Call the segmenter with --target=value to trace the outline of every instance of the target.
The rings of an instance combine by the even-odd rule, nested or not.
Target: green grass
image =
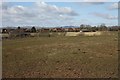
[[[64,77],[71,78],[69,77],[82,78],[99,78],[103,77],[107,78],[109,77],[116,78],[118,74],[117,69],[118,71],[118,57],[117,50],[118,42],[117,37],[117,32],[104,32],[104,34],[100,36],[86,37],[87,36],[69,37],[60,36],[44,37],[36,37],[19,39],[9,40],[3,40],[3,45],[2,49],[3,53],[2,52],[3,62],[3,77],[7,77],[5,78],[11,77],[22,78],[20,77],[33,78],[41,78],[48,77],[52,78],[61,77],[66,78]]]

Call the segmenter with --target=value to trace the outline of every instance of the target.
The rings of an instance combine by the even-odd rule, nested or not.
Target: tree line
[[[85,25],[81,24],[80,27],[80,31],[82,29],[86,29],[90,31],[94,31],[92,32],[97,31],[119,31],[120,30],[120,26],[110,26],[108,27],[104,24],[102,24],[98,26]]]
[[[87,29],[85,30],[93,32],[98,31],[119,31],[120,30],[120,26],[109,26],[109,27],[104,24],[102,24],[98,26],[94,26],[81,24],[79,28],[80,30]],[[28,29],[28,32],[37,32],[37,30],[35,26],[34,26],[30,29]],[[6,28],[3,28],[2,31],[2,33],[6,33]],[[18,26],[18,28],[16,29],[20,30],[22,28]],[[61,26],[61,28],[62,28],[62,27]]]

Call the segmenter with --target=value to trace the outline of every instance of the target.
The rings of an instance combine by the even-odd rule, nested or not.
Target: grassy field
[[[103,32],[103,35],[99,36],[93,36],[89,37],[85,36],[69,37],[62,36],[44,37],[43,36],[39,37],[32,37],[19,39],[7,40],[3,40],[3,45],[2,49],[3,53],[2,52],[3,64],[3,77],[10,78],[37,78],[86,78],[108,78],[113,77],[111,78],[116,78],[118,74],[118,47],[118,37],[117,32]]]

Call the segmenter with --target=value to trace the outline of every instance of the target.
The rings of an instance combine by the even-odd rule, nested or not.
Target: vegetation
[[[34,27],[32,27],[31,30],[31,32],[36,32],[36,28]]]
[[[90,31],[116,31],[120,30],[120,27],[118,26],[110,26],[108,27],[104,24],[99,25],[101,26],[96,26],[86,25],[82,24],[81,26],[80,24],[80,29],[86,29]]]
[[[3,45],[2,49],[3,55],[3,78],[30,78],[56,78],[60,77],[65,78],[65,77],[70,78],[111,78],[116,78],[118,74],[118,53],[117,55],[118,50],[117,45],[118,47],[118,35],[117,37],[118,32],[103,32],[103,35],[99,36],[95,36],[89,37],[85,36],[67,37],[61,36],[43,37],[44,36],[38,37],[31,37],[18,39],[14,39],[8,40],[10,39],[3,40]]]

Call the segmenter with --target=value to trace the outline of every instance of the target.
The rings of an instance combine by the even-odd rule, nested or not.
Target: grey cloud
[[[98,5],[101,4],[99,5],[106,3],[104,2],[88,2],[88,4]]]
[[[13,2],[1,2],[0,4],[2,8],[2,10],[6,10],[13,5],[10,4]]]
[[[1,4],[3,10],[6,9],[4,10],[8,9],[8,7],[7,3],[3,2]]]
[[[109,0],[107,0],[84,0],[84,2],[105,2]]]
[[[114,20],[118,19],[118,16],[114,16],[109,14],[98,13],[94,12],[96,13],[92,13],[92,15],[103,18],[103,19]]]

